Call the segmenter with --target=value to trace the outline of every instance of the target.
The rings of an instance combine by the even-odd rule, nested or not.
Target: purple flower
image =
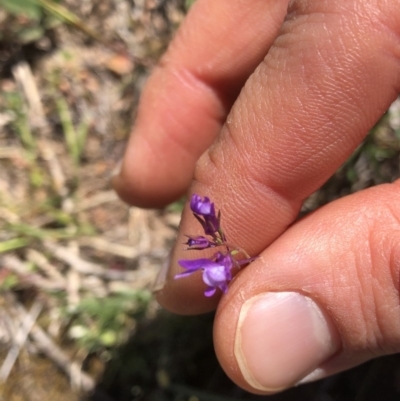
[[[203,198],[197,194],[193,194],[190,201],[190,207],[194,216],[202,225],[205,235],[212,237],[209,239],[204,236],[192,236],[188,235],[187,246],[187,250],[201,250],[213,247],[223,247],[223,250],[217,252],[210,258],[203,258],[187,260],[178,260],[179,265],[185,269],[182,273],[175,275],[175,279],[186,277],[198,271],[202,271],[202,278],[207,287],[205,291],[205,296],[210,297],[219,289],[226,294],[228,288],[228,284],[232,278],[232,267],[239,269],[257,259],[250,256],[242,249],[228,243],[221,226],[221,213],[216,214],[214,203],[207,197]],[[247,258],[236,260],[235,255],[239,254]]]
[[[193,194],[190,203],[190,207],[196,218],[202,226],[206,235],[209,235],[215,238],[220,229],[220,220],[217,216],[215,212],[215,207],[208,197],[204,197],[203,200],[198,194]]]
[[[231,254],[224,254],[219,252],[211,259],[204,258],[189,260],[179,260],[178,262],[186,271],[175,276],[176,279],[188,276],[199,270],[203,272],[202,276],[204,283],[208,286],[204,294],[208,297],[213,296],[217,288],[220,288],[225,294],[227,291],[229,282],[232,278],[231,270],[234,262]]]
[[[214,203],[212,203],[208,197],[204,197],[204,199],[202,199],[199,195],[195,194],[193,194],[190,203],[190,207],[193,212],[199,215],[210,215],[215,216],[215,208]]]
[[[197,249],[199,250],[208,248],[216,246],[214,245],[216,244],[203,236],[199,236],[195,237],[188,236],[188,241],[184,244],[188,245],[188,250],[193,249]]]

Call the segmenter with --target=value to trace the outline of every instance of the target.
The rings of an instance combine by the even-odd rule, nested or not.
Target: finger
[[[185,192],[192,178],[195,162],[213,141],[219,132],[229,110],[245,81],[264,57],[276,35],[286,13],[287,1],[273,0],[254,0],[250,2],[242,0],[198,0],[187,17],[165,56],[150,78],[142,96],[134,129],[127,147],[120,175],[115,178],[114,185],[121,197],[129,203],[144,207],[162,206],[176,199]]]
[[[322,208],[291,227],[261,255],[259,259],[241,272],[220,304],[215,321],[215,346],[220,362],[230,377],[238,384],[248,390],[264,393],[274,392],[292,386],[308,376],[308,380],[328,375],[348,368],[375,357],[400,351],[400,300],[399,296],[400,248],[400,180],[393,184],[382,185],[336,201]]]
[[[400,22],[399,3],[358,0],[354,1],[343,0],[334,2],[324,1],[294,1],[281,32],[264,61],[251,77],[237,100],[216,144],[202,156],[198,163],[192,192],[210,197],[222,211],[223,227],[230,242],[243,248],[255,256],[281,234],[296,218],[303,200],[320,186],[346,159],[394,99],[400,86],[399,48]],[[179,270],[177,260],[189,257],[183,254],[180,244],[185,233],[195,235],[200,232],[196,222],[186,209],[182,222],[176,248],[172,256],[171,267],[166,283],[158,298],[162,306],[179,313],[199,313],[212,309],[218,303],[218,296],[206,300],[203,295],[204,285],[197,274],[183,280],[172,280]]]

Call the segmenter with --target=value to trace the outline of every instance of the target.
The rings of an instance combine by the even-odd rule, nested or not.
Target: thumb
[[[222,299],[217,311],[214,335],[216,351],[221,364],[227,373],[238,385],[252,392],[264,394],[276,392],[302,382],[311,381],[349,368],[375,357],[400,351],[400,304],[399,291],[400,249],[400,182],[379,186],[331,203],[295,224],[260,255],[258,259],[237,275],[226,296]]]

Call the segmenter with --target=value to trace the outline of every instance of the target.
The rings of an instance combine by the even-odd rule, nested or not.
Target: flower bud
[[[213,247],[216,245],[205,237],[201,236],[193,237],[188,236],[188,241],[184,244],[188,245],[188,250],[193,249],[197,249],[199,250],[208,248]]]

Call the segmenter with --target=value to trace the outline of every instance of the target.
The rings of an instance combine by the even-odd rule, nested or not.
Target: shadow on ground
[[[122,347],[116,351],[111,362],[107,365],[103,379],[98,385],[95,394],[85,401],[227,401],[235,400],[302,401],[373,401],[377,400],[394,401],[400,400],[400,355],[390,356],[373,361],[351,370],[321,381],[301,386],[273,396],[255,396],[240,389],[229,380],[220,367],[214,353],[212,343],[212,314],[196,317],[179,317],[161,311],[156,318],[149,321],[143,320],[138,326],[134,336]]]

